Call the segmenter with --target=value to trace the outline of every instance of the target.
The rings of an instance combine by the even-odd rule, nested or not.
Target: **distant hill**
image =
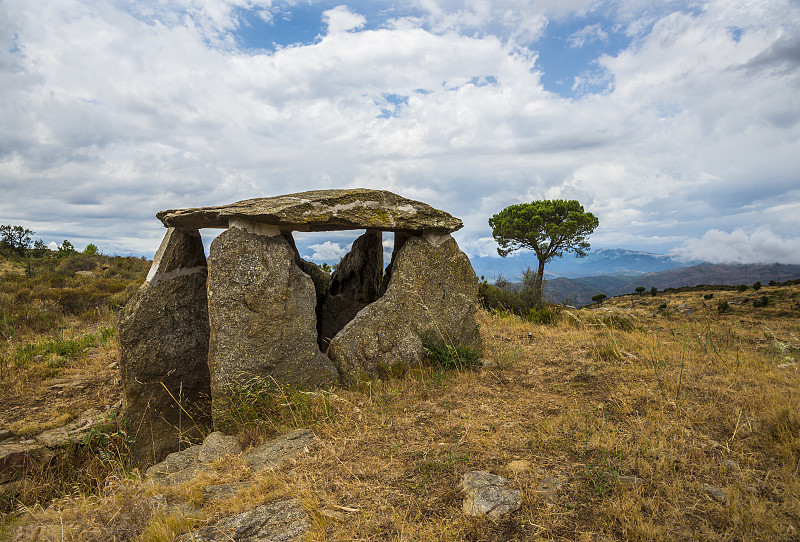
[[[678,257],[619,248],[593,250],[584,258],[577,258],[571,255],[548,262],[545,270],[546,278],[573,278],[595,276],[622,276],[635,277],[649,273],[696,265],[703,262],[695,260],[687,260]],[[519,280],[522,270],[528,267],[536,269],[538,263],[534,253],[518,253],[507,258],[491,257],[472,257],[471,261],[478,276],[483,275],[492,282],[500,274],[508,280]]]
[[[751,284],[757,281],[767,284],[771,280],[779,282],[800,278],[800,265],[776,264],[707,264],[703,264],[634,276],[591,276],[572,279],[564,278],[548,279],[545,284],[545,296],[549,301],[556,302],[569,301],[572,305],[581,306],[591,303],[591,297],[599,293],[605,293],[608,297],[634,292],[636,287],[642,286],[649,290],[654,286],[659,290],[706,284],[725,285]]]

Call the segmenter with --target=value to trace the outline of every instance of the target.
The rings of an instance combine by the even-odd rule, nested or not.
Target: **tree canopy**
[[[556,257],[561,257],[566,252],[571,252],[580,257],[585,257],[591,247],[586,239],[599,224],[599,220],[591,213],[585,211],[577,200],[542,200],[508,206],[488,220],[493,230],[493,236],[499,245],[498,252],[503,258],[519,249],[526,248],[533,250],[539,262],[535,287],[539,301],[541,301],[541,288],[545,263]]]
[[[21,255],[31,246],[31,237],[34,232],[21,226],[15,225],[0,225],[0,246],[13,251]]]

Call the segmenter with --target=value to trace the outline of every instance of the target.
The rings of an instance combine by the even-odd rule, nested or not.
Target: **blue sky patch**
[[[399,116],[403,109],[408,106],[409,100],[409,96],[390,93],[382,93],[382,100],[376,100],[375,103],[380,109],[380,114],[375,118],[382,118],[386,119]]]
[[[603,77],[602,71],[596,62],[603,54],[615,56],[630,45],[631,39],[610,21],[602,17],[574,17],[564,21],[549,23],[543,37],[531,47],[540,53],[536,64],[542,70],[541,83],[546,90],[570,98],[577,98],[586,93],[605,92],[609,87],[609,81]],[[580,82],[576,86],[576,77]]]

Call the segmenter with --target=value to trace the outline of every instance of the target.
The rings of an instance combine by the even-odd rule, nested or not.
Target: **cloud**
[[[567,40],[570,46],[570,47],[577,48],[583,47],[585,44],[589,44],[598,41],[607,41],[609,36],[602,28],[601,23],[596,23],[591,25],[588,25],[570,35]]]
[[[291,2],[192,0],[138,3],[51,0],[46,11],[26,0],[0,2],[0,84],[0,215],[5,223],[27,225],[48,241],[93,242],[107,252],[153,254],[164,232],[154,213],[162,209],[224,204],[243,199],[305,190],[359,186],[391,190],[450,212],[465,222],[455,237],[470,255],[494,254],[487,218],[511,204],[545,198],[577,199],[601,219],[592,246],[670,249],[709,230],[754,232],[760,225],[789,240],[798,229],[796,208],[780,208],[797,201],[800,136],[800,73],[793,47],[800,25],[798,6],[789,0],[673,2],[652,9],[652,2],[549,1],[545,2],[425,0],[381,20],[380,11],[395,4],[359,5],[366,17],[344,6],[316,12],[315,25],[326,21],[329,32],[314,43],[265,51],[237,49],[243,11],[281,13],[294,9]],[[537,40],[557,26],[552,21],[578,21],[586,41],[617,24],[632,36],[632,44],[615,55],[592,59],[594,70],[580,75],[580,98],[559,96],[542,88]],[[603,13],[603,26],[592,28]]]
[[[312,244],[307,247],[314,252],[310,257],[310,260],[315,261],[338,261],[347,253],[349,249],[331,241],[326,241],[320,244]]]
[[[347,6],[341,5],[323,13],[323,20],[327,25],[329,34],[348,31],[361,28],[365,25],[366,19],[362,15],[352,12]]]
[[[674,249],[673,253],[692,259],[704,260],[713,263],[778,263],[800,264],[800,237],[788,238],[777,235],[768,228],[764,227],[749,231],[739,228],[729,233],[714,229],[710,230],[704,234],[702,238],[692,238],[687,240],[679,247]]]

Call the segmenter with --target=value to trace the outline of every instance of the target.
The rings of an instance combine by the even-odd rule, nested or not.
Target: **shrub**
[[[652,287],[650,291],[651,295],[651,296],[655,296],[657,294],[658,290],[656,287]]]
[[[769,300],[767,296],[763,296],[759,299],[757,299],[753,301],[753,307],[757,308],[766,306],[769,304]]]
[[[756,291],[758,291],[762,286],[761,282],[759,281],[757,281],[753,284],[752,288]]]
[[[592,297],[592,301],[593,301],[599,305],[607,298],[607,294],[601,293]]]
[[[534,287],[536,272],[528,268],[522,272],[522,283],[521,287],[513,285],[506,280],[502,276],[498,277],[494,285],[490,284],[484,279],[479,285],[479,298],[485,309],[492,311],[507,311],[524,318],[533,310],[545,305],[537,302]]]
[[[538,308],[532,308],[524,318],[527,321],[542,325],[548,325],[556,322],[560,311],[560,306],[548,306],[544,305]]]
[[[59,257],[70,256],[77,253],[77,251],[72,244],[72,243],[65,239],[62,244],[58,248],[58,253]]]
[[[769,286],[776,286],[777,284],[778,283],[774,280],[770,280],[769,282]]]
[[[58,269],[72,272],[81,271],[88,271],[93,270],[96,266],[96,258],[86,253],[76,254],[63,258],[63,259],[58,266]]]
[[[92,255],[99,255],[100,253],[98,247],[92,243],[89,243],[85,248],[83,251],[83,254]]]
[[[635,292],[639,295],[640,295],[646,291],[646,288],[642,286],[640,286],[635,288]]]
[[[452,341],[443,341],[439,339],[428,337],[423,338],[423,345],[427,362],[432,365],[446,369],[465,370],[473,370],[481,367],[480,357],[480,353],[477,349],[455,345]]]
[[[748,288],[749,287],[745,284],[741,284],[737,286],[737,290],[740,292],[743,292],[747,290]]]
[[[712,299],[714,294],[712,293],[708,293],[703,296],[703,299],[708,300]]]
[[[723,301],[718,304],[717,308],[718,312],[723,313],[729,310],[729,305],[727,301]]]

